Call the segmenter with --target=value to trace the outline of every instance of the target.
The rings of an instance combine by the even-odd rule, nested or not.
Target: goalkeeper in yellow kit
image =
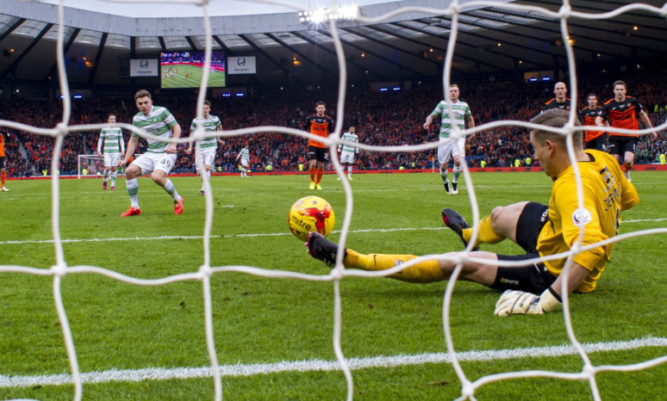
[[[540,129],[530,133],[535,158],[554,181],[549,206],[531,202],[522,202],[494,209],[491,214],[480,221],[478,238],[472,249],[483,243],[497,243],[508,237],[522,247],[527,254],[510,256],[475,250],[471,255],[488,263],[466,261],[459,276],[461,280],[473,281],[504,292],[497,303],[495,314],[501,316],[516,314],[540,314],[560,309],[563,284],[562,272],[567,258],[545,260],[541,263],[524,262],[531,259],[567,252],[578,240],[581,226],[584,230],[582,247],[616,236],[621,219],[620,212],[638,204],[639,198],[636,189],[625,177],[615,159],[604,152],[583,149],[581,131],[576,132],[573,137],[574,151],[583,186],[583,209],[579,209],[574,171],[567,152],[565,136]],[[568,273],[568,291],[592,292],[612,252],[613,244],[607,244],[573,255],[573,265]],[[410,282],[425,283],[447,280],[455,269],[454,257],[457,253],[449,253],[449,260],[425,260],[388,277]],[[417,257],[412,255],[362,254],[346,248],[343,266],[368,270],[384,270],[392,268]],[[310,255],[331,264],[335,263],[338,246],[317,233],[311,233],[307,245]],[[467,247],[473,231],[460,214],[450,209],[444,209],[442,215],[444,223],[459,235]],[[565,126],[569,116],[566,110],[555,109],[544,112],[532,119],[532,123],[559,128]],[[498,261],[515,261],[511,266],[498,266]]]

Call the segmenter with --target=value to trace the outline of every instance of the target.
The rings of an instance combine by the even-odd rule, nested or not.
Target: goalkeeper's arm
[[[579,287],[579,286],[588,275],[591,272],[583,266],[578,263],[574,262],[568,274],[567,289],[570,294]],[[551,287],[558,295],[560,297],[563,292],[564,278],[562,271],[561,273]]]
[[[495,314],[502,317],[517,314],[542,314],[554,311],[560,309],[561,305],[561,297],[564,281],[563,274],[560,274],[554,283],[541,294],[539,296],[531,293],[513,290],[508,290],[503,293],[496,304]],[[568,274],[567,287],[569,294],[579,286],[584,279],[590,272],[581,265],[574,262]]]

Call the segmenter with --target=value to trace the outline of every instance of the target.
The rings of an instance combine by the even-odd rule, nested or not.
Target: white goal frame
[[[104,169],[104,157],[96,154],[79,154],[77,157],[77,179],[80,179],[85,176],[95,176],[98,172],[102,172]],[[81,162],[84,160],[92,160],[96,161],[94,165],[95,165],[95,172],[88,171],[88,174],[82,174],[82,166],[85,165]],[[89,165],[86,163],[85,168]]]

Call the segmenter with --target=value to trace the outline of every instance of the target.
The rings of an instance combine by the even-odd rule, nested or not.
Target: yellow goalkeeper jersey
[[[549,220],[542,229],[538,237],[537,250],[541,256],[552,255],[568,251],[579,238],[580,227],[584,226],[583,246],[601,241],[616,235],[621,221],[621,211],[631,208],[639,203],[639,197],[635,188],[626,178],[620,169],[618,162],[611,156],[601,151],[587,150],[591,161],[577,162],[581,175],[584,195],[583,206],[585,211],[579,210],[575,177],[572,165],[561,173],[554,181],[548,210]],[[590,272],[576,290],[580,292],[590,292],[595,290],[599,278],[611,254],[613,243],[579,253],[573,259]],[[547,269],[554,275],[559,275],[563,269],[566,259],[544,261]]]

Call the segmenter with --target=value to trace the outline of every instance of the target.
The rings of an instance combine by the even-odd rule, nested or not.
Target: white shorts
[[[104,166],[107,167],[117,167],[119,163],[120,159],[120,153],[105,153],[103,154],[104,162]]]
[[[209,166],[210,168],[214,167],[215,162],[216,150],[215,148],[210,148],[212,149],[203,150],[200,152],[196,152],[195,161],[195,168],[198,169],[198,164],[201,159],[204,165],[205,166]]]
[[[141,175],[149,174],[155,170],[160,170],[168,174],[174,166],[177,158],[176,154],[160,153],[145,153],[134,160],[131,164],[135,165],[141,169]]]
[[[244,168],[248,168],[248,160],[244,159],[242,159],[241,162],[241,166]]]
[[[438,147],[438,160],[441,166],[447,164],[452,157],[457,155],[460,157],[465,157],[465,138],[459,138],[455,140],[450,140],[446,143],[447,138],[440,138],[441,143]]]
[[[353,152],[347,152],[343,151],[345,152],[341,152],[340,162],[344,164],[354,164],[355,158],[355,153]]]

